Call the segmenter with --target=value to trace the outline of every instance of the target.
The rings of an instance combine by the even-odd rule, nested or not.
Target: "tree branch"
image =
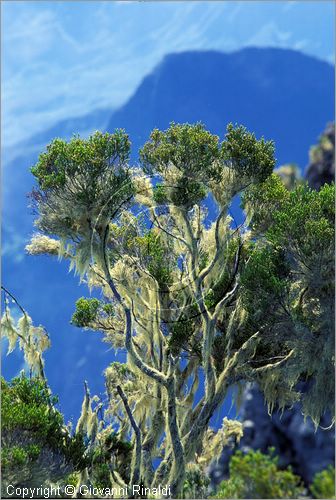
[[[131,479],[131,485],[139,484],[140,480],[141,460],[141,451],[142,441],[141,432],[139,427],[135,421],[126,396],[121,387],[122,386],[117,385],[116,389],[119,395],[122,400],[128,417],[131,425],[135,434],[136,444],[135,455],[135,459],[132,472]]]
[[[1,288],[5,293],[6,294],[12,298],[12,299],[16,304],[24,315],[26,316],[27,314],[23,307],[20,304],[13,294],[7,289],[2,285],[1,284]]]
[[[132,316],[130,308],[128,307],[118,291],[111,276],[107,260],[106,251],[106,244],[108,229],[107,225],[104,237],[102,247],[104,270],[107,282],[116,300],[117,300],[124,310],[125,318],[125,346],[135,365],[147,376],[164,385],[167,383],[167,379],[162,373],[146,364],[140,357],[134,348],[132,338]]]

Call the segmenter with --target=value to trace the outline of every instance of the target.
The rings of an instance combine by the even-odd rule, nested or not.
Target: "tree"
[[[209,428],[210,417],[221,407],[230,387],[248,380],[256,380],[262,388],[271,412],[275,404],[283,408],[302,398],[302,411],[318,425],[321,414],[333,404],[333,316],[334,188],[326,186],[317,194],[304,185],[290,193],[272,171],[275,163],[273,142],[257,138],[241,126],[229,125],[225,139],[221,142],[201,125],[173,124],[165,131],[153,130],[149,140],[140,151],[140,168],[129,168],[130,143],[125,132],[118,130],[113,134],[97,133],[85,140],[75,137],[68,143],[56,138],[31,169],[39,185],[31,195],[38,214],[36,223],[41,233],[34,235],[27,249],[32,254],[48,253],[68,259],[71,267],[90,288],[100,290],[101,298],[79,299],[72,320],[77,326],[100,331],[114,348],[127,350],[126,364],[113,363],[104,371],[109,402],[105,415],[118,429],[118,439],[129,439],[132,445],[131,475],[114,476],[111,481],[155,487],[159,484],[170,484],[173,498],[181,493],[189,464],[196,463],[201,469],[220,452],[230,434],[241,435],[240,422],[225,420],[217,433]],[[247,219],[237,226],[230,210],[232,200],[240,194]],[[91,400],[87,392],[83,405],[82,428],[86,428]],[[302,396],[296,386],[303,378],[311,381],[310,389]],[[216,206],[216,215],[207,209],[210,199]],[[196,391],[202,383],[202,397],[196,400]],[[157,456],[161,462],[156,469],[152,463]]]

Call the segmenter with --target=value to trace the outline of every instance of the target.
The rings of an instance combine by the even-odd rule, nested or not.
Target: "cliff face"
[[[310,160],[306,170],[306,178],[310,186],[314,189],[320,189],[320,187],[326,183],[331,183],[335,177],[335,123],[329,123],[321,136],[317,145],[311,147],[309,154]]]
[[[335,454],[335,437],[334,428],[327,430],[320,428],[315,432],[314,424],[308,418],[305,423],[298,404],[291,409],[284,411],[283,415],[275,413],[270,417],[267,412],[263,397],[256,385],[250,384],[246,388],[240,413],[243,422],[244,434],[237,448],[246,453],[249,449],[260,450],[266,454],[269,447],[274,447],[279,458],[279,466],[284,467],[291,465],[295,473],[300,475],[307,485],[311,483],[315,473],[324,469],[330,464],[334,464]],[[230,458],[235,449],[225,450],[217,464],[213,464],[210,474],[213,484],[218,484],[224,479],[228,477],[228,467]],[[330,416],[322,418],[321,427],[328,427],[331,420]]]

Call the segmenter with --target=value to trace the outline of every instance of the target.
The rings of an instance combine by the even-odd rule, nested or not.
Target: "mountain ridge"
[[[132,159],[136,160],[136,150],[143,144],[154,127],[167,128],[170,122],[189,122],[202,121],[211,132],[224,136],[227,123],[232,122],[241,123],[258,135],[266,135],[269,140],[274,138],[279,164],[289,161],[298,163],[302,170],[308,161],[307,151],[327,122],[332,119],[333,105],[333,70],[331,65],[314,57],[292,50],[275,48],[246,48],[232,53],[225,53],[217,51],[189,51],[167,55],[142,82],[127,103],[113,113],[108,125],[108,130],[112,131],[118,127],[125,128],[130,135],[133,144]],[[274,118],[276,114],[281,116],[279,121],[297,119],[297,127],[308,122],[308,129],[302,133],[305,147],[301,149],[301,154],[290,139],[291,129],[287,134],[276,125]],[[314,101],[322,98],[327,95],[328,102],[320,106],[314,105]],[[299,77],[306,81],[300,86],[297,81]],[[258,117],[252,116],[257,105]],[[321,71],[321,79],[317,80],[316,75]],[[286,152],[288,145],[295,151]],[[325,109],[330,109],[330,113],[324,113]],[[309,126],[309,120],[315,124]]]

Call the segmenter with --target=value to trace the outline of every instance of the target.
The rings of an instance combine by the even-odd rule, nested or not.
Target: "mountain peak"
[[[203,51],[190,51],[168,54],[141,83],[133,95],[125,105],[113,114],[108,126],[108,131],[120,127],[125,128],[130,135],[133,145],[133,160],[137,160],[137,150],[147,139],[150,132],[154,127],[167,128],[170,122],[203,122],[210,131],[223,137],[228,122],[241,123],[258,135],[264,135],[269,139],[274,139],[276,144],[276,153],[279,163],[296,162],[303,168],[308,161],[307,152],[311,143],[315,141],[320,131],[333,116],[333,67],[327,63],[294,50],[275,48],[265,48],[249,47],[230,53],[223,53],[215,50]]]

